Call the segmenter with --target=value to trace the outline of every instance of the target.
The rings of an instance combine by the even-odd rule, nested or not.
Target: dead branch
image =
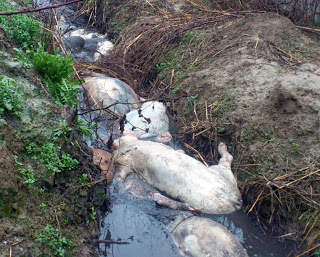
[[[0,13],[0,16],[9,16],[19,14],[30,13],[43,11],[44,10],[58,8],[64,6],[70,5],[81,1],[83,0],[75,0],[73,1],[72,1],[65,3],[49,6],[39,8],[35,9],[26,9],[14,12],[10,12]]]
[[[111,240],[93,240],[93,242],[92,240],[93,244],[98,244],[102,243],[107,244],[113,244],[126,245],[131,243],[127,242],[119,241]]]

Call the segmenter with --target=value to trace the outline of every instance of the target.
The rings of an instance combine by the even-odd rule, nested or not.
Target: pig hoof
[[[227,147],[225,143],[221,142],[220,143],[218,147],[218,151],[221,156],[223,156],[227,151]]]
[[[157,136],[156,141],[163,143],[167,143],[171,141],[172,139],[172,137],[170,133],[168,132],[161,134]]]

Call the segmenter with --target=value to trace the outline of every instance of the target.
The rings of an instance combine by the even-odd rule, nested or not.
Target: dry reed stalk
[[[107,57],[101,60],[98,65],[111,73],[116,74],[129,84],[132,84],[132,80],[136,80],[140,85],[149,81],[152,77],[155,71],[156,64],[160,63],[163,57],[183,35],[194,29],[202,29],[215,26],[223,22],[237,18],[243,17],[235,12],[220,12],[216,11],[199,17],[190,17],[186,16],[172,17],[157,16],[152,18],[147,18],[126,28],[121,34],[115,45],[114,51]],[[215,52],[211,52],[200,58],[211,55],[218,54]]]

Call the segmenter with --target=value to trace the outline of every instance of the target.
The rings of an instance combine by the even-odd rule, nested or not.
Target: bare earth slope
[[[177,130],[181,137],[201,152],[207,160],[212,161],[216,158],[210,148],[218,143],[217,139],[230,141],[235,155],[234,170],[238,173],[244,196],[247,200],[247,211],[255,211],[267,223],[281,227],[280,232],[291,232],[293,237],[302,236],[301,232],[308,221],[312,224],[320,204],[319,193],[320,121],[320,69],[320,47],[316,38],[312,38],[295,27],[288,19],[276,14],[266,13],[262,14],[252,14],[214,29],[195,31],[187,35],[179,46],[170,52],[165,59],[168,63],[174,60],[182,67],[175,66],[174,78],[171,69],[169,73],[162,72],[159,76],[171,86],[173,97],[187,95],[188,99],[180,98],[173,108],[175,113]]]

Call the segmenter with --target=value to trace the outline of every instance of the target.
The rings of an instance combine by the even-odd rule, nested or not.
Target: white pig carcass
[[[150,138],[155,137],[157,141],[163,142],[167,142],[171,140],[171,136],[169,132],[169,121],[168,117],[166,113],[166,108],[164,104],[160,102],[153,101],[143,103],[139,110],[134,110],[126,114],[126,123],[124,129],[124,134],[134,134],[138,137],[142,139]]]
[[[242,201],[240,193],[237,187],[236,182],[231,170],[232,157],[227,151],[226,145],[222,142],[219,146],[219,151],[221,158],[218,165],[212,166],[208,168],[195,159],[185,154],[175,150],[161,143],[138,140],[137,137],[128,135],[119,139],[114,142],[115,154],[115,162],[119,172],[131,170],[140,174],[146,182],[175,199],[188,204],[194,208],[206,213],[213,214],[224,214],[233,212],[241,208]]]
[[[198,217],[191,217],[179,223],[173,230],[172,233],[175,240],[180,249],[186,256],[191,257],[221,257],[225,256],[232,257],[248,257],[246,251],[238,240],[234,236],[234,235],[221,225],[217,223],[207,219]]]

